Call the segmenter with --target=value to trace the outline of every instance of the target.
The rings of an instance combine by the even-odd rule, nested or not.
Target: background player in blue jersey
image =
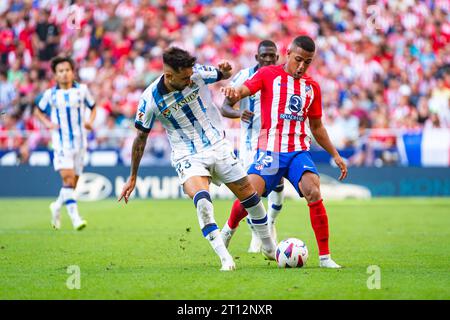
[[[230,118],[241,118],[241,128],[239,157],[244,166],[245,170],[248,170],[254,159],[257,149],[258,138],[260,133],[261,123],[261,110],[260,91],[254,95],[245,98],[239,101],[239,108],[235,108],[229,104],[228,98],[220,109],[223,116]],[[262,67],[276,64],[279,58],[276,44],[270,40],[263,40],[258,45],[258,51],[255,57],[257,65],[239,71],[233,78],[230,85],[234,87],[241,86],[246,80],[250,78]],[[283,178],[273,191],[268,196],[268,220],[272,236],[276,241],[276,236],[275,221],[282,208],[284,183],[283,185]],[[232,209],[229,219],[222,229],[221,233],[225,243],[227,246],[232,235],[236,230],[240,222],[244,217],[240,215],[241,211]],[[252,237],[248,252],[259,252],[261,249],[261,242],[252,227],[252,224],[248,224],[252,231]]]
[[[85,153],[87,148],[87,130],[92,130],[95,117],[95,103],[86,85],[75,82],[74,62],[69,57],[56,57],[51,61],[51,66],[57,85],[45,91],[35,111],[35,115],[46,127],[52,131],[52,144],[54,152],[53,162],[55,170],[60,172],[63,185],[56,201],[51,203],[50,207],[52,214],[52,225],[55,229],[59,229],[61,225],[61,218],[60,213],[61,207],[65,204],[75,230],[82,230],[86,225],[86,221],[80,217],[74,193],[79,177],[82,173]],[[86,107],[91,110],[89,117],[86,121]]]
[[[248,212],[262,243],[262,251],[269,259],[274,259],[275,243],[270,236],[265,209],[256,191],[251,185],[244,170],[235,155],[231,144],[225,139],[219,123],[215,123],[213,113],[214,108],[207,85],[231,76],[231,65],[227,62],[220,63],[218,67],[195,65],[196,58],[191,56],[187,51],[172,46],[163,53],[164,73],[145,90],[141,97],[136,115],[135,125],[138,130],[133,144],[132,155],[131,174],[120,195],[119,201],[124,197],[126,204],[135,186],[139,164],[145,147],[148,135],[156,118],[160,121],[167,132],[172,149],[172,164],[177,172],[184,191],[193,200],[196,207],[199,223],[203,234],[221,260],[223,271],[235,270],[235,263],[224,244],[214,217],[213,207],[209,191],[209,185],[211,181],[217,184],[225,183],[241,202]]]

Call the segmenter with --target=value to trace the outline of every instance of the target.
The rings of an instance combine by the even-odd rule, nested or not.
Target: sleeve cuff
[[[142,124],[141,124],[137,122],[135,122],[135,128],[137,128],[137,129],[146,133],[149,133],[150,131],[150,129],[143,127]]]
[[[217,81],[219,81],[223,79],[223,74],[220,70],[216,68],[218,76],[217,77]]]
[[[42,110],[40,106],[38,105],[37,105],[34,107],[38,110],[39,110],[40,113],[48,115],[49,112],[46,112],[50,110],[46,108],[45,110]]]

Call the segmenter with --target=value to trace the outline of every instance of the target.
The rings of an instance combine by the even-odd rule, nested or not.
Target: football
[[[299,268],[303,267],[306,263],[308,258],[308,250],[306,244],[301,240],[294,238],[289,238],[280,242],[277,247],[276,255],[276,259],[277,263],[280,268]]]

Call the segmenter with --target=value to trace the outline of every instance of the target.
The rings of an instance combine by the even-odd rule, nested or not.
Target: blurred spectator
[[[96,131],[97,140],[97,148],[102,149],[117,149],[122,147],[123,134],[123,130],[119,129],[116,124],[116,119],[113,115],[109,115],[106,120],[106,123]]]
[[[141,160],[141,164],[145,166],[152,165],[162,166],[171,164],[171,150],[168,139],[160,122],[156,121],[155,120],[154,127],[149,136],[149,141],[146,146],[143,156]],[[120,152],[121,158],[124,164],[129,166],[131,163],[131,155],[132,147],[134,139],[134,135],[129,136],[125,139],[123,147]]]
[[[59,36],[60,33],[59,28],[56,24],[51,21],[50,16],[50,10],[40,10],[36,27],[36,33],[38,37],[38,45],[37,43],[38,51],[38,56],[39,60],[44,61],[48,61],[52,58],[58,54]]]
[[[450,71],[446,73],[447,84],[444,78],[438,78],[435,88],[432,90],[429,108],[431,113],[435,113],[438,116],[440,123],[446,127],[450,127],[450,80]]]
[[[4,113],[8,113],[12,112],[17,101],[17,92],[15,87],[13,83],[7,80],[8,72],[0,69],[0,112]]]
[[[321,86],[324,112],[324,124],[329,130],[331,139],[340,148],[354,148],[365,151],[365,145],[375,149],[395,147],[397,130],[419,130],[428,126],[450,128],[450,1],[434,1],[420,0],[396,1],[374,0],[369,1],[273,0],[268,1],[186,0],[156,1],[110,0],[86,1],[55,0],[51,1],[0,1],[0,71],[0,110],[16,117],[16,125],[11,126],[11,118],[0,118],[2,131],[7,127],[25,135],[23,130],[32,130],[27,145],[31,148],[46,146],[48,141],[40,132],[41,125],[35,124],[30,110],[37,96],[53,84],[48,62],[56,54],[69,54],[76,60],[79,80],[88,84],[97,101],[98,113],[95,133],[88,144],[93,147],[123,147],[125,155],[131,143],[129,137],[115,142],[106,132],[126,132],[131,135],[136,104],[141,93],[162,72],[161,55],[166,46],[177,45],[196,53],[199,63],[216,65],[223,59],[231,61],[235,71],[255,64],[254,56],[258,42],[267,38],[276,42],[283,62],[289,42],[297,35],[307,33],[315,39],[317,46],[316,60],[309,71]],[[168,157],[163,132],[151,136],[155,143],[149,143],[149,163]],[[220,104],[223,98],[219,91],[222,83],[212,87],[214,103]],[[225,128],[239,128],[239,122],[223,118]],[[367,13],[369,4],[377,7],[380,14],[373,18]],[[360,159],[354,164],[368,162]],[[2,144],[0,148],[10,148]]]
[[[358,132],[358,138],[356,143],[355,152],[353,156],[349,158],[349,165],[354,166],[370,166],[374,165],[375,158],[375,154],[374,149],[372,145],[369,141],[369,135],[367,130],[369,123],[365,120],[360,122]]]
[[[341,135],[341,141],[336,142],[338,143],[336,144],[342,148],[352,147],[357,141],[359,134],[359,119],[352,114],[353,105],[349,100],[348,104],[344,105],[340,111],[340,115],[336,117],[335,124],[338,127],[343,129]]]
[[[24,138],[21,133],[22,127],[21,129],[22,124],[17,114],[6,114],[2,116],[2,121],[0,124],[0,149],[11,150],[15,150],[20,148],[24,141]]]
[[[442,128],[441,124],[440,119],[437,113],[431,113],[430,117],[426,120],[424,127],[426,129],[431,129]]]

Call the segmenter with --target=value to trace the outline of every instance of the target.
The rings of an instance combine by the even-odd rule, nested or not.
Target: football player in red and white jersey
[[[250,181],[260,195],[265,196],[272,191],[283,177],[290,181],[301,197],[305,198],[309,207],[311,222],[319,248],[319,261],[320,267],[331,268],[341,268],[331,258],[328,241],[329,237],[328,219],[321,195],[319,174],[309,152],[311,139],[307,127],[317,142],[321,146],[330,154],[341,171],[340,180],[346,179],[347,173],[347,166],[330,140],[326,130],[321,121],[322,111],[320,85],[305,73],[313,60],[316,51],[314,42],[309,36],[299,36],[293,40],[287,52],[287,61],[284,65],[262,67],[241,86],[235,88],[231,87],[221,88],[226,98],[224,104],[233,104],[241,99],[261,91],[261,129],[258,141],[257,153],[253,163],[248,171]],[[245,216],[245,209],[236,201],[232,209],[240,212],[234,216]],[[226,234],[231,237],[232,231]]]

